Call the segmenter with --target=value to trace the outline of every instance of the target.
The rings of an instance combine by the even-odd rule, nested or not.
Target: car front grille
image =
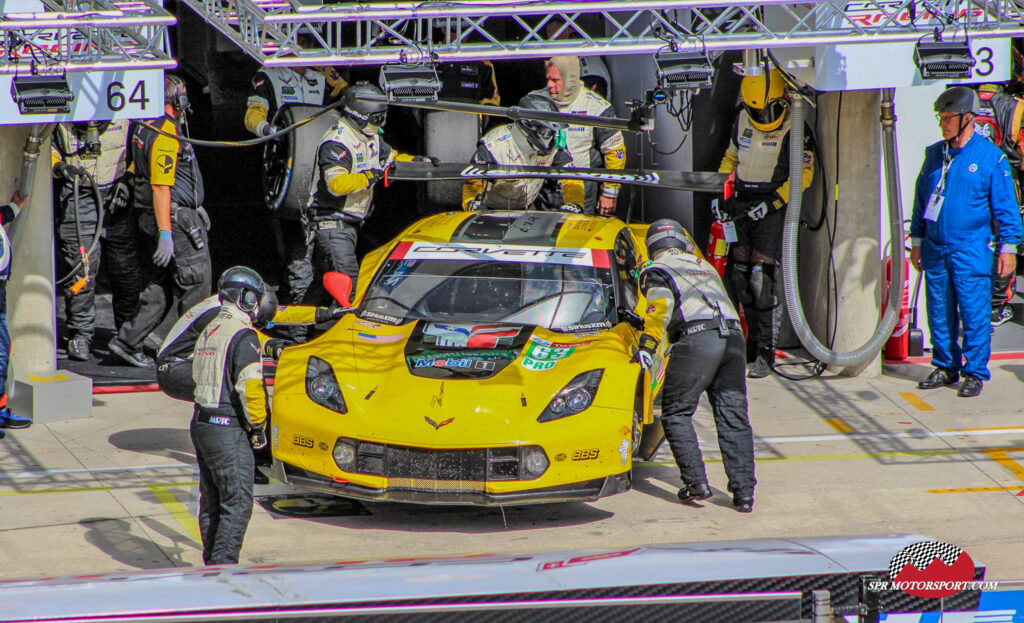
[[[391,488],[434,491],[482,491],[487,481],[515,480],[520,478],[519,448],[453,449],[431,449],[392,445],[361,441],[357,445],[356,472],[363,474],[387,477]]]

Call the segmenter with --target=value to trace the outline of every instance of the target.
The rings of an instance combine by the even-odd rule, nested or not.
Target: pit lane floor
[[[666,445],[652,462],[635,464],[633,490],[593,502],[504,508],[430,507],[400,504],[333,504],[277,482],[256,487],[256,498],[288,515],[256,505],[242,551],[242,562],[276,563],[581,548],[609,548],[654,543],[851,534],[917,533],[957,545],[988,566],[988,580],[1024,579],[1024,358],[992,361],[993,378],[979,398],[957,399],[954,389],[916,390],[914,384],[931,370],[926,364],[887,366],[885,375],[871,379],[841,378],[793,382],[774,377],[749,382],[750,412],[756,438],[758,487],[754,514],[739,514],[731,506],[706,403],[695,418],[716,496],[696,506],[681,505],[674,494],[681,483]],[[157,393],[95,395],[93,416],[11,431],[0,443],[0,575],[4,579],[201,565],[196,512],[198,501],[197,472],[187,428],[192,406]]]

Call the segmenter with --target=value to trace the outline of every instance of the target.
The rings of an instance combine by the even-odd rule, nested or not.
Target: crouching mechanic
[[[325,272],[338,271],[351,277],[354,289],[358,274],[356,247],[358,229],[372,211],[374,188],[393,161],[429,161],[437,165],[436,159],[395,152],[381,137],[387,114],[387,103],[359,100],[360,95],[383,96],[378,88],[366,82],[358,82],[346,92],[341,119],[325,132],[317,151],[317,169],[314,174],[307,213],[310,231],[307,241],[314,243],[314,258]],[[312,297],[320,300],[326,296]]]
[[[165,394],[180,400],[193,401],[196,385],[193,376],[193,354],[195,345],[205,329],[219,315],[221,305],[219,293],[225,283],[243,279],[253,283],[264,283],[264,291],[260,299],[258,313],[253,323],[262,346],[262,354],[276,360],[284,346],[284,340],[269,337],[261,332],[271,325],[306,325],[323,323],[339,318],[345,310],[306,306],[291,306],[279,307],[275,293],[267,287],[258,273],[251,268],[240,266],[227,269],[218,280],[218,292],[189,309],[172,327],[160,348],[156,360],[158,385]],[[258,469],[254,469],[254,484],[267,484],[268,478]],[[257,464],[270,458],[269,452],[256,454]]]
[[[263,282],[245,274],[233,273],[219,284],[220,310],[199,337],[194,350],[193,369],[195,409],[189,428],[200,471],[200,499],[198,520],[203,546],[203,562],[208,565],[237,563],[245,532],[252,513],[254,465],[253,451],[266,447],[267,394],[264,384],[260,341],[253,324],[258,318],[260,302],[266,290]]]
[[[685,485],[678,493],[680,500],[687,503],[708,498],[712,495],[692,419],[702,393],[707,393],[714,417],[720,449],[734,505],[739,512],[752,512],[755,483],[752,429],[748,420],[745,378],[745,345],[738,314],[730,302],[716,268],[695,254],[692,239],[678,222],[664,218],[649,226],[646,241],[652,261],[643,269],[639,284],[649,304],[647,333],[641,341],[640,364],[649,368],[656,340],[649,334],[659,335],[663,332],[672,343],[663,392],[662,424]]]
[[[472,162],[476,164],[518,165],[556,167],[572,166],[573,158],[556,140],[566,126],[560,123],[521,119],[513,123],[492,129],[480,141]],[[468,180],[463,187],[463,209],[474,211],[484,208],[510,210],[543,209],[543,202],[538,201],[545,180],[540,178],[515,178],[484,182],[480,180]],[[583,213],[584,187],[582,180],[561,180],[562,200],[561,211]],[[518,103],[519,108],[558,113],[558,107],[544,90],[527,93]]]

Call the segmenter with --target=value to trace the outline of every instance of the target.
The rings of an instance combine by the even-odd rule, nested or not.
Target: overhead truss
[[[176,62],[171,56],[167,27],[176,24],[176,18],[152,0],[89,0],[85,4],[72,0],[39,0],[45,11],[28,13],[0,13],[0,74],[26,74],[32,71],[46,72],[61,71],[108,71],[163,68],[175,68]]]
[[[963,37],[965,28],[971,38],[1024,36],[1024,14],[1012,0],[870,0],[799,2],[768,0],[753,2],[690,0],[639,1],[476,0],[468,1],[369,2],[311,5],[295,0],[181,0],[264,66],[299,66],[311,63],[369,65],[397,62],[529,59],[561,54],[604,55],[654,53],[672,46],[684,51],[715,51],[845,44],[859,44],[913,41],[931,34],[936,25],[944,29],[946,37]],[[300,48],[297,44],[301,32],[311,33],[316,43]],[[557,28],[549,40],[548,27]]]

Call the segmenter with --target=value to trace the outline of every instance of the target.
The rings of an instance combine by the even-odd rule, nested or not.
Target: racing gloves
[[[638,346],[637,359],[642,369],[647,370],[652,367],[659,342],[656,338],[644,332],[641,336]]]
[[[168,265],[173,258],[174,252],[174,246],[172,234],[170,230],[160,230],[158,246],[152,257],[154,263],[159,267],[164,267]]]
[[[63,177],[69,181],[73,182],[76,177],[81,177],[81,181],[85,181],[87,172],[83,168],[74,166],[62,161],[55,163],[53,169],[55,174]]]
[[[254,450],[260,450],[266,448],[268,443],[264,425],[257,426],[253,426],[249,432],[249,438],[250,444]]]
[[[272,338],[267,340],[263,347],[263,354],[276,362],[280,357],[284,348],[286,347],[287,343],[284,339],[278,338]]]
[[[124,181],[119,180],[115,185],[113,190],[110,195],[110,199],[107,203],[107,209],[108,213],[116,213],[123,209],[128,207],[131,200],[131,187]]]

